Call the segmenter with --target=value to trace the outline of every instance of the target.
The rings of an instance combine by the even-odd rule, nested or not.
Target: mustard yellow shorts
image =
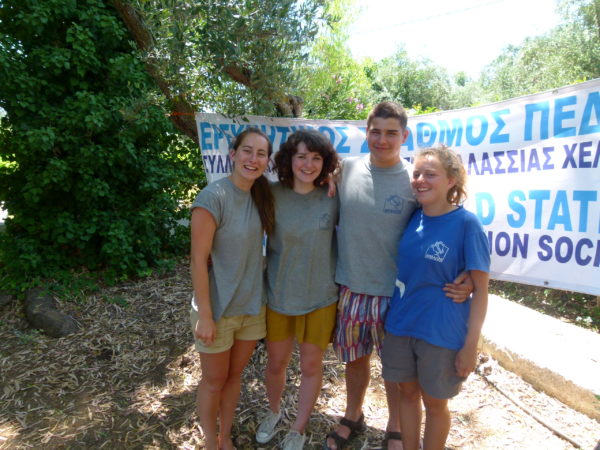
[[[267,328],[267,340],[273,342],[285,340],[291,337],[295,336],[299,343],[308,342],[316,345],[325,350],[332,339],[336,318],[337,306],[337,302],[303,315],[295,316],[284,315],[267,308],[266,318]]]
[[[190,308],[190,322],[196,350],[203,353],[220,353],[228,350],[233,346],[234,340],[258,340],[264,338],[266,334],[266,324],[265,320],[266,312],[266,308],[264,305],[258,315],[242,315],[230,317],[223,317],[216,322],[216,336],[214,341],[211,346],[206,346],[203,342],[195,338],[194,332],[198,316],[197,310]]]

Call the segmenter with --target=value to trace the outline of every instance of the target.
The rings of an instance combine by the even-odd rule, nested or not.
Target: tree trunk
[[[169,86],[161,75],[159,70],[152,58],[147,58],[145,64],[148,72],[161,91],[170,102],[173,110],[170,118],[175,127],[191,138],[198,144],[198,134],[193,107],[182,95],[174,96]],[[140,16],[134,8],[125,2],[118,0],[113,0],[113,4],[126,26],[130,34],[140,51],[145,53],[153,46],[153,37]]]
[[[146,60],[146,69],[161,91],[171,103],[173,110],[170,118],[174,125],[198,144],[198,135],[193,106],[181,95],[174,96],[168,84],[162,76],[157,65],[150,56]],[[153,47],[153,36],[146,26],[140,14],[129,3],[119,0],[112,0],[115,7],[140,51],[146,53]],[[279,115],[282,116],[301,117],[303,107],[303,99],[293,95],[285,95],[283,99],[271,99]],[[249,70],[232,65],[224,65],[222,70],[233,80],[252,89],[255,88],[252,78],[252,74]]]

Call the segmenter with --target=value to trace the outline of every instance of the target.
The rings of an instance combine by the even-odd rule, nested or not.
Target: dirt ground
[[[27,326],[20,302],[14,302],[0,310],[0,449],[97,449],[203,449],[202,435],[195,415],[194,396],[200,373],[199,359],[193,350],[188,315],[191,288],[186,265],[182,263],[172,273],[140,282],[103,289],[83,298],[61,304],[61,309],[76,318],[82,326],[80,333],[61,339],[48,338]],[[451,401],[452,427],[447,444],[447,449],[600,449],[600,424],[535,389],[489,359],[467,381],[461,394]],[[299,379],[296,356],[288,372],[288,385],[284,393],[282,430],[269,445],[261,447],[252,439],[265,408],[266,400],[262,378],[266,357],[263,344],[259,344],[244,377],[242,393],[234,433],[237,449],[275,449],[292,418]],[[324,385],[308,430],[307,449],[321,448],[324,437],[343,413],[344,401],[343,367],[330,350],[326,353]],[[386,421],[386,407],[379,362],[376,357],[373,362],[373,377],[364,408],[368,430],[353,441],[353,449],[379,449]]]

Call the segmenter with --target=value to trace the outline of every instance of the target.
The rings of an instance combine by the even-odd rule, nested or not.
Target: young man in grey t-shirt
[[[380,353],[384,332],[385,316],[393,290],[396,273],[395,259],[399,240],[417,204],[410,186],[412,170],[400,156],[401,147],[408,137],[407,116],[403,107],[393,102],[382,102],[374,107],[367,119],[367,139],[370,155],[344,159],[338,185],[338,193],[340,200],[340,214],[338,230],[338,260],[336,270],[336,281],[341,287],[333,346],[339,359],[346,363],[346,411],[337,428],[327,435],[326,448],[334,449],[343,447],[354,432],[364,429],[363,401],[370,379],[370,357],[374,347]],[[400,419],[396,408],[391,408],[384,440],[399,439]],[[455,283],[447,286],[447,295],[453,298],[465,299],[465,288]],[[397,404],[399,396],[397,384],[386,385],[389,404]],[[467,294],[471,291],[466,287]]]

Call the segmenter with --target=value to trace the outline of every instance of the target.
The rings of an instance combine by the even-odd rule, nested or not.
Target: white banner
[[[469,196],[466,207],[478,215],[488,235],[492,257],[492,278],[600,295],[600,78],[587,82],[543,93],[478,107],[411,117],[408,124],[410,133],[401,155],[409,160],[418,148],[428,147],[442,142],[454,148],[461,156],[467,171]],[[257,117],[227,118],[220,115],[198,113],[196,117],[201,151],[208,182],[229,174],[231,168],[227,150],[233,138],[248,126],[259,127],[269,136],[276,151],[292,132],[300,128],[316,128],[329,137],[339,154],[343,157],[369,153],[365,139],[366,121],[344,121]]]

